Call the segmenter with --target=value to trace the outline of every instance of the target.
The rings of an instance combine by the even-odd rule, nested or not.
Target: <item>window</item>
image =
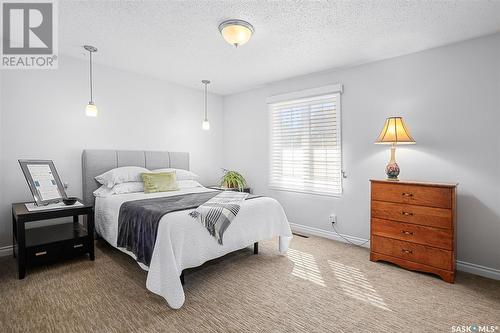
[[[269,106],[271,114],[271,137],[270,150],[271,158],[269,186],[275,189],[287,190],[328,195],[342,195],[342,173],[340,123],[340,97],[341,87],[332,90],[332,86],[299,93],[294,93],[270,98]],[[316,95],[312,97],[298,97],[304,95],[311,96],[309,93],[323,91],[322,95]],[[326,89],[330,93],[325,93]]]

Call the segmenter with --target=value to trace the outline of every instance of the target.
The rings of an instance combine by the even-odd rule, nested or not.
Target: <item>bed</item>
[[[178,309],[184,304],[185,296],[180,277],[184,269],[200,266],[205,262],[246,247],[260,241],[279,237],[278,250],[280,254],[285,254],[292,236],[289,224],[282,207],[276,200],[266,197],[260,197],[245,201],[236,217],[224,234],[224,244],[220,245],[197,220],[188,215],[190,210],[177,211],[164,215],[160,221],[151,261],[149,267],[138,262],[141,268],[148,271],[146,286],[148,290],[163,297],[171,308]],[[135,259],[135,254],[117,246],[118,218],[120,207],[124,202],[176,195],[215,191],[201,186],[185,187],[177,191],[146,194],[140,192],[123,194],[94,198],[93,193],[99,185],[94,177],[119,166],[140,166],[151,170],[165,168],[173,168],[189,170],[189,154],[181,152],[149,151],[84,150],[82,156],[82,176],[84,201],[95,203],[95,227],[98,234],[111,245]]]

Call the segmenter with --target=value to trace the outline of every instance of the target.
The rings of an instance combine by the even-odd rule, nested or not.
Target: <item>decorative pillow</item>
[[[117,194],[122,194],[140,192],[144,192],[144,184],[141,180],[141,182],[130,182],[118,184],[114,186],[114,187],[110,189],[105,185],[103,185],[99,188],[93,192],[95,197],[105,197]]]
[[[99,182],[111,189],[115,185],[128,182],[141,182],[142,180],[141,174],[146,172],[150,172],[149,170],[141,167],[131,166],[126,166],[113,169],[102,174],[94,178]]]
[[[164,192],[169,191],[175,191],[179,189],[176,179],[176,172],[161,172],[159,173],[143,173],[142,178],[144,182],[144,193]]]
[[[165,168],[161,169],[151,170],[155,173],[162,172],[175,172],[176,174],[176,178],[178,181],[183,180],[198,180],[199,176],[196,174],[187,170],[182,169],[168,168]]]

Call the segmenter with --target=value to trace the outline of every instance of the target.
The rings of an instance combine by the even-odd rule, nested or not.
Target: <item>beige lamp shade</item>
[[[415,142],[411,136],[408,129],[403,121],[402,117],[390,117],[386,119],[383,129],[375,142],[377,144],[414,144]]]

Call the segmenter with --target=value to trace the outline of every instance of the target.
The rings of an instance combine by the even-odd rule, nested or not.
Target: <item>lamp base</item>
[[[397,163],[395,161],[393,162],[389,162],[389,163],[386,167],[385,171],[387,176],[387,180],[395,181],[399,181],[398,176],[400,172],[400,169]]]

